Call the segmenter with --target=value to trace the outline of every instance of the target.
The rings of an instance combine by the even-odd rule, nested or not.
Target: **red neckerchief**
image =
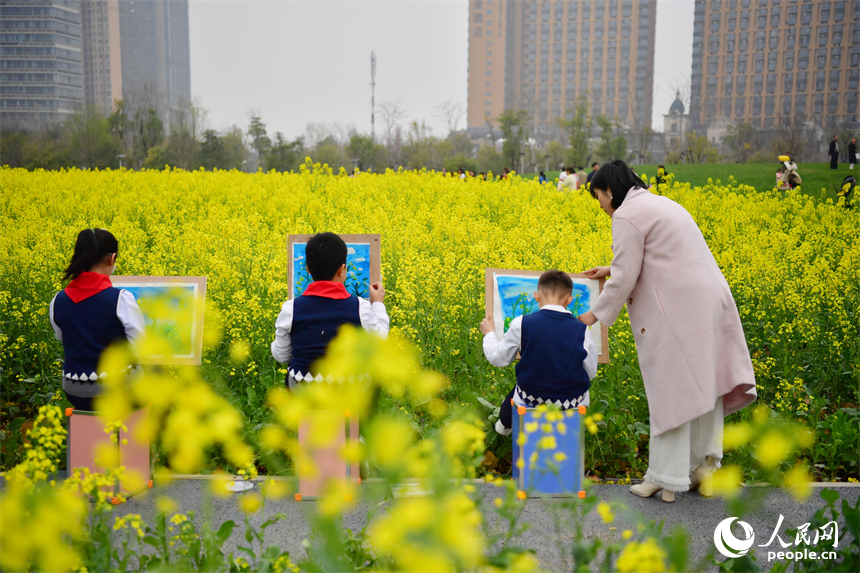
[[[82,272],[79,276],[71,281],[64,291],[74,303],[78,303],[112,286],[109,276],[103,274],[91,272]]]
[[[351,296],[346,290],[343,283],[328,281],[313,281],[304,292],[302,296],[316,296],[333,299],[345,299]]]

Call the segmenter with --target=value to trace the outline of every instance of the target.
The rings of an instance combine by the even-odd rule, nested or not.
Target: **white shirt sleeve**
[[[54,319],[54,305],[56,298],[56,294],[55,297],[51,300],[49,308],[49,319],[55,333],[55,337],[62,343],[62,331],[56,323]]]
[[[384,303],[380,302],[376,302],[372,303],[368,300],[359,297],[359,311],[362,328],[370,332],[377,333],[382,339],[387,339],[390,325],[390,320]]]
[[[483,350],[486,358],[493,366],[500,367],[505,367],[511,364],[515,360],[517,355],[521,348],[522,328],[522,316],[518,316],[511,321],[509,328],[500,342],[493,331],[485,335],[483,341]]]
[[[130,291],[122,289],[120,293],[117,304],[117,315],[124,328],[126,337],[132,344],[145,333],[145,319],[133,294]]]
[[[583,366],[587,373],[591,381],[596,377],[598,362],[598,355],[594,341],[591,332],[591,328],[587,327],[585,333],[583,345],[587,353]]]
[[[280,363],[288,363],[292,355],[291,342],[291,331],[293,316],[293,300],[291,299],[284,302],[275,324],[276,330],[275,339],[271,344],[271,352],[274,359]]]

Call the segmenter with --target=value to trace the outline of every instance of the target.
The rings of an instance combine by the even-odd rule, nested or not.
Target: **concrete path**
[[[628,493],[628,486],[614,485],[596,485],[593,490],[599,498],[608,501],[620,501],[649,520],[664,521],[664,531],[669,532],[677,526],[683,526],[690,534],[690,570],[716,570],[704,558],[714,551],[714,530],[719,523],[728,517],[726,503],[720,498],[705,499],[696,493],[678,494],[674,504],[663,503],[658,497],[643,499]],[[233,552],[245,532],[236,498],[240,493],[227,498],[212,498],[208,493],[209,481],[204,479],[180,479],[166,486],[155,488],[132,498],[126,503],[116,507],[117,515],[140,513],[151,524],[158,495],[167,495],[176,501],[181,512],[196,510],[201,520],[203,504],[209,506],[216,530],[222,522],[232,519],[238,524],[225,549]],[[756,545],[765,543],[770,539],[781,514],[785,517],[780,532],[783,541],[795,541],[785,532],[809,521],[825,503],[819,496],[821,483],[804,503],[798,503],[785,491],[774,488],[744,488],[741,495],[758,507],[741,518],[751,525],[756,535]],[[569,557],[561,554],[559,545],[570,548],[573,537],[573,527],[568,523],[559,536],[554,529],[551,510],[560,500],[544,499],[525,499],[522,519],[531,527],[513,544],[535,549],[543,567],[550,571],[569,571],[573,568]],[[285,513],[287,517],[268,529],[266,535],[267,543],[274,543],[289,551],[296,561],[306,556],[302,543],[311,533],[307,518],[317,502],[309,501],[297,502],[289,498],[267,502],[264,510],[252,515],[252,523],[259,524],[278,513]],[[606,525],[596,512],[591,512],[582,524],[586,538],[618,539],[622,531],[634,525],[620,513],[616,513],[616,522]],[[497,530],[503,527],[491,504],[500,491],[495,486],[481,482],[476,484],[486,501],[484,512],[488,526]],[[354,511],[344,517],[344,526],[358,531],[365,525],[368,506],[360,504]],[[757,562],[768,569],[779,561],[768,561],[767,551],[777,549],[778,540],[769,547],[756,547]],[[828,483],[853,504],[860,495],[860,488]],[[840,547],[851,542],[842,522],[839,527]],[[738,525],[732,530],[740,536]]]

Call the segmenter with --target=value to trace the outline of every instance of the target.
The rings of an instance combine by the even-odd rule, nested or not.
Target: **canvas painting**
[[[345,286],[349,293],[366,299],[369,298],[369,285],[380,280],[381,271],[380,262],[380,246],[379,235],[340,235],[347,244],[347,274]],[[307,240],[313,235],[290,235],[288,242],[289,256],[290,260],[289,267],[290,298],[295,298],[302,295],[313,279],[308,272],[306,261],[306,248]]]
[[[135,276],[114,276],[110,278],[115,287],[130,291],[135,297],[145,318],[147,333],[166,343],[170,353],[140,357],[142,363],[170,365],[200,365],[202,356],[203,324],[206,284],[206,277],[157,277]]]
[[[501,340],[514,318],[535,312],[539,309],[538,304],[534,297],[541,271],[529,271],[494,269],[486,269],[486,307],[488,315],[494,318],[497,339]],[[590,310],[592,305],[597,299],[602,289],[604,279],[589,279],[583,275],[570,273],[573,284],[572,294],[573,299],[568,308],[575,317]],[[590,327],[592,337],[596,345],[600,363],[609,363],[607,328],[598,322]]]

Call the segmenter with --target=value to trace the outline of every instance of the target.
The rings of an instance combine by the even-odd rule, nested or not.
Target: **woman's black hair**
[[[85,229],[78,234],[71,262],[66,269],[63,280],[78,278],[82,272],[86,272],[101,261],[108,255],[118,253],[118,242],[112,233],[104,229]]]
[[[612,194],[611,204],[614,209],[619,208],[630,189],[635,187],[648,188],[645,184],[632,170],[624,161],[618,160],[602,165],[594,176],[589,189],[592,196],[596,198],[596,190],[610,191]]]

